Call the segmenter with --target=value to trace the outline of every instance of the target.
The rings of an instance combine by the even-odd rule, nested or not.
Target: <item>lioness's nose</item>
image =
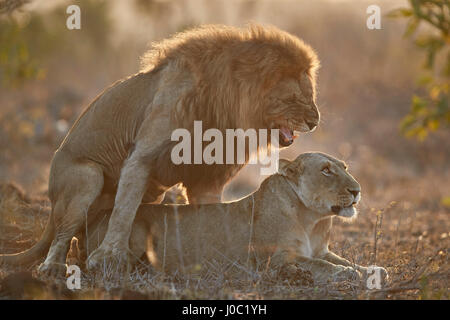
[[[354,197],[355,198],[357,197],[360,191],[361,190],[351,189],[347,189]]]

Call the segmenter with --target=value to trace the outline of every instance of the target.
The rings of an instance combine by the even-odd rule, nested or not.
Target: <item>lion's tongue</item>
[[[279,130],[281,136],[285,143],[292,143],[292,142],[294,138],[291,130],[285,127],[281,127]]]

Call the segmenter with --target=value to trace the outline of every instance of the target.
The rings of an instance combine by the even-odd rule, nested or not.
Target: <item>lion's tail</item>
[[[48,250],[51,244],[54,234],[55,230],[53,220],[53,216],[51,215],[43,234],[38,242],[32,247],[22,252],[14,254],[0,254],[0,265],[4,264],[12,266],[25,265],[29,265],[35,262],[40,258],[44,256]]]

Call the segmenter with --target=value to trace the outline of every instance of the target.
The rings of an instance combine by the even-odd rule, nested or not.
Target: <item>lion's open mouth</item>
[[[294,131],[289,128],[285,127],[286,126],[281,126],[279,129],[279,144],[284,147],[290,146],[293,143],[296,136],[294,136]]]

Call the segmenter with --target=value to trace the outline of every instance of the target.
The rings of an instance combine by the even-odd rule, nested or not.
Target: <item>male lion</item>
[[[141,72],[116,83],[99,95],[79,117],[54,155],[51,166],[49,181],[49,196],[52,206],[52,213],[41,240],[30,250],[16,255],[0,256],[0,262],[12,264],[26,264],[36,253],[43,254],[50,248],[46,259],[40,267],[40,271],[55,274],[62,273],[70,240],[82,228],[85,221],[95,217],[95,213],[108,203],[105,199],[115,199],[107,207],[114,208],[103,243],[89,257],[88,266],[94,268],[114,257],[126,264],[130,233],[137,209],[142,202],[158,203],[168,188],[182,181],[187,190],[190,203],[219,202],[224,185],[242,168],[244,164],[210,165],[174,165],[170,159],[171,149],[176,143],[171,140],[171,133],[178,128],[185,128],[192,131],[194,120],[201,120],[204,129],[217,128],[223,133],[228,129],[279,129],[281,148],[292,144],[294,131],[307,132],[313,130],[319,123],[319,112],[315,104],[315,76],[318,60],[313,50],[298,38],[276,28],[253,25],[243,29],[224,26],[207,26],[178,34],[155,45],[144,57],[144,67]]]
[[[271,176],[264,181],[256,192],[236,202],[194,205],[141,205],[134,222],[130,240],[130,248],[136,258],[141,258],[146,251],[152,265],[163,271],[193,271],[212,262],[245,266],[250,263],[257,267],[266,267],[269,260],[271,267],[294,266],[311,271],[315,280],[320,282],[330,279],[358,278],[362,275],[367,275],[367,268],[352,263],[328,250],[329,240],[333,217],[339,217],[347,219],[356,217],[357,212],[355,206],[360,199],[360,185],[348,172],[345,163],[324,153],[303,153],[293,161],[281,160],[279,173]],[[89,242],[90,250],[95,250],[105,235],[111,209],[98,216],[99,220],[89,225]],[[379,267],[382,277],[387,278],[387,272]]]

